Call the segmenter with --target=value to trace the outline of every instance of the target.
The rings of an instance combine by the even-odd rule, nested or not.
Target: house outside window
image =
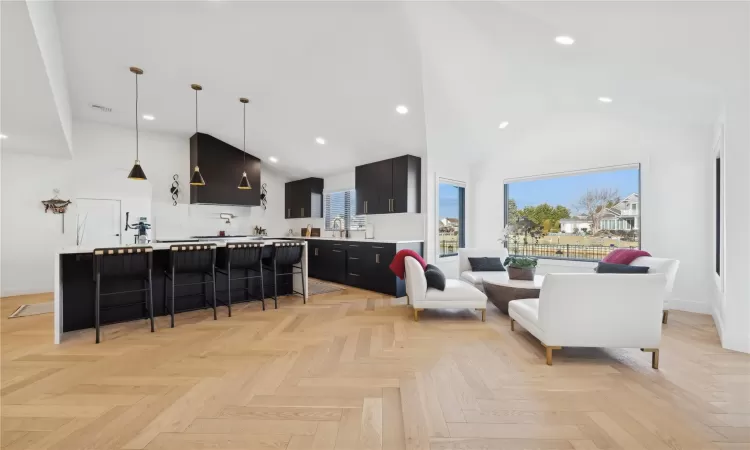
[[[332,231],[339,230],[341,225],[348,230],[363,230],[365,227],[365,215],[356,215],[356,191],[353,189],[348,190],[326,193],[324,197],[325,215],[325,231]]]

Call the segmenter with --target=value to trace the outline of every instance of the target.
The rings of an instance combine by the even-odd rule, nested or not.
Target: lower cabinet
[[[407,248],[423,253],[423,243],[415,243],[393,244],[355,241],[338,242],[312,239],[308,241],[308,265],[309,276],[320,279],[395,296],[405,296],[405,284],[392,273],[389,266],[398,251]]]

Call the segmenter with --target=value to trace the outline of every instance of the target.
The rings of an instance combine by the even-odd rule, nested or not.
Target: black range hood
[[[243,167],[243,151],[205,133],[196,133],[190,139],[190,174],[197,164],[206,184],[202,186],[190,186],[190,204],[209,204],[247,206],[260,206],[261,162],[259,158],[246,154]],[[245,171],[252,189],[237,189],[238,182]]]

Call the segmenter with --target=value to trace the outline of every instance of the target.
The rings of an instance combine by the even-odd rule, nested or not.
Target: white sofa
[[[667,276],[662,273],[625,275],[621,274],[573,273],[545,275],[539,299],[512,300],[508,305],[512,331],[516,321],[538,339],[546,348],[547,365],[552,364],[552,351],[566,346],[583,347],[638,348],[652,353],[652,367],[658,368],[659,350],[661,338],[661,314],[667,290]]]
[[[419,312],[425,309],[464,309],[464,308],[481,310],[483,322],[485,320],[487,300],[487,296],[471,284],[461,280],[453,279],[446,279],[446,286],[444,291],[428,287],[424,272],[421,265],[413,257],[405,257],[405,273],[406,291],[408,298],[414,309],[414,320],[419,321]]]
[[[667,293],[664,301],[662,317],[662,323],[666,324],[668,319],[669,307],[669,300],[671,296],[676,275],[679,265],[679,261],[674,259],[659,258],[653,257],[647,257],[638,257],[629,264],[633,266],[645,266],[649,267],[649,274],[658,273],[663,273],[666,277],[666,291]]]
[[[508,281],[508,273],[504,271],[500,272],[473,272],[469,261],[469,257],[473,258],[484,257],[497,257],[504,261],[508,256],[508,251],[504,248],[490,248],[486,249],[468,248],[462,248],[458,250],[459,258],[459,277],[460,279],[472,284],[479,289],[483,291],[483,280],[486,279],[491,282],[496,282],[503,283]]]

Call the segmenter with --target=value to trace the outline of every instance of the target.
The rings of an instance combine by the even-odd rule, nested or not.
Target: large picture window
[[[437,226],[438,232],[438,257],[444,257],[454,256],[458,254],[458,249],[465,247],[465,185],[460,182],[440,178],[438,181],[438,222]]]
[[[325,228],[327,231],[338,230],[342,227],[349,230],[361,230],[365,228],[365,215],[356,215],[356,190],[349,190],[327,193],[324,198],[325,210]]]
[[[640,165],[630,165],[541,176],[505,181],[505,227],[502,239],[511,255],[530,256],[542,258],[599,261],[615,248],[640,248],[641,216]]]

